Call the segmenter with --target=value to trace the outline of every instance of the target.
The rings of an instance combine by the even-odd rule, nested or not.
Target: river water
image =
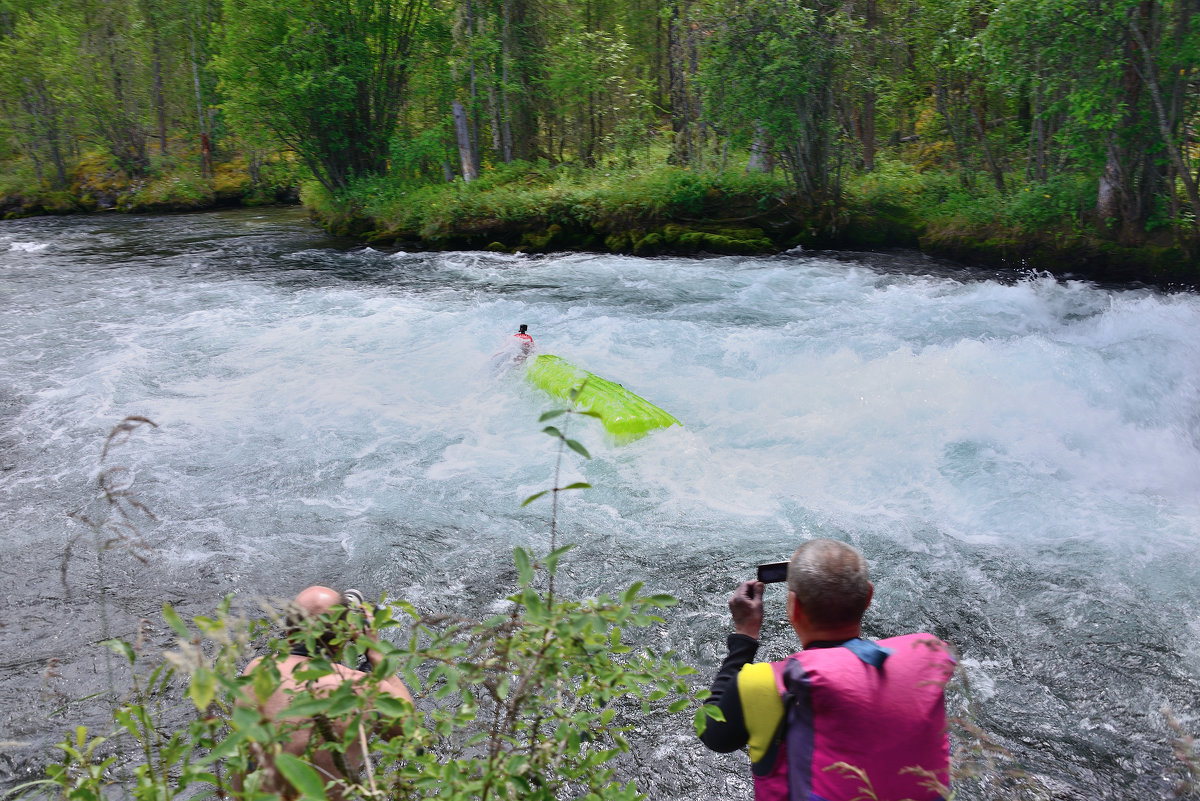
[[[1200,297],[1039,277],[981,273],[908,255],[794,253],[770,258],[646,259],[608,255],[511,256],[479,253],[391,254],[328,238],[292,209],[175,216],[50,218],[0,223],[0,506],[6,549],[0,564],[0,777],[9,783],[34,775],[60,736],[79,721],[103,727],[104,711],[86,698],[106,687],[106,665],[96,642],[108,634],[167,642],[158,607],[168,600],[190,615],[209,612],[219,597],[289,596],[311,582],[406,597],[428,607],[484,608],[512,586],[511,547],[547,547],[547,506],[519,502],[550,483],[554,447],[536,420],[553,403],[511,373],[495,374],[491,358],[525,322],[541,348],[623,384],[677,416],[683,425],[619,447],[591,421],[575,430],[595,459],[570,459],[567,480],[587,480],[596,488],[563,497],[562,540],[580,544],[563,569],[568,590],[583,596],[640,581],[680,599],[659,639],[710,678],[723,653],[727,594],[761,562],[785,559],[800,541],[817,535],[848,539],[868,554],[878,592],[866,624],[871,637],[928,629],[960,649],[980,723],[1053,798],[1166,797],[1178,774],[1163,706],[1195,732],[1200,672]],[[631,763],[651,798],[748,797],[744,755],[712,756],[694,741],[685,715],[640,727]],[[108,454],[158,521],[135,514],[137,548],[109,550],[99,563],[84,531],[67,513],[98,515],[95,481],[105,433],[127,414],[155,421]],[[762,657],[791,651],[778,587],[771,590]]]

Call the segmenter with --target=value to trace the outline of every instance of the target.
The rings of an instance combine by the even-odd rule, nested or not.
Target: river
[[[594,421],[575,430],[595,458],[570,460],[567,478],[595,486],[563,498],[562,540],[580,544],[565,563],[564,588],[582,596],[640,582],[679,598],[661,640],[709,678],[723,654],[729,592],[761,562],[785,559],[801,540],[820,535],[849,540],[867,554],[878,591],[866,625],[870,637],[928,629],[960,649],[980,724],[1056,799],[1166,797],[1179,773],[1162,707],[1196,732],[1200,655],[1200,296],[1023,275],[984,273],[911,255],[793,253],[767,258],[657,259],[581,254],[530,257],[481,253],[393,254],[326,237],[294,209],[156,216],[46,218],[0,223],[0,510],[5,532],[0,621],[0,778],[10,783],[34,776],[64,733],[79,721],[103,728],[103,709],[86,699],[105,687],[104,635],[169,639],[158,609],[167,600],[189,615],[208,613],[221,596],[287,596],[314,582],[439,605],[481,609],[512,587],[512,546],[547,547],[547,506],[519,502],[550,483],[554,448],[536,418],[554,403],[512,374],[494,374],[490,360],[525,322],[543,352],[554,353],[640,393],[684,422],[623,447],[607,441]],[[747,797],[745,756],[706,753],[685,716],[641,727],[632,759],[651,798]],[[101,577],[90,545],[71,512],[98,515],[95,481],[105,434],[127,414],[154,420],[108,454],[158,520],[137,516],[136,546],[106,552]],[[791,651],[778,587],[770,591],[762,657]]]

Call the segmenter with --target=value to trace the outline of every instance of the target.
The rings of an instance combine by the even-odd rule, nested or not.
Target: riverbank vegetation
[[[0,6],[0,206],[8,215],[98,209],[155,210],[283,199],[304,182],[304,200],[332,230],[420,247],[489,247],[508,250],[585,248],[632,252],[758,252],[801,246],[916,246],[935,254],[1007,264],[1087,271],[1102,277],[1194,281],[1200,238],[1200,151],[1196,139],[1200,29],[1192,0],[1122,0],[1101,4],[1046,0],[986,4],[975,0],[799,0],[382,0],[337,4],[327,0],[110,0],[3,0]]]
[[[654,650],[675,597],[648,593],[640,581],[617,593],[576,598],[558,575],[574,546],[557,544],[561,492],[590,489],[586,482],[563,483],[563,458],[591,455],[569,432],[578,411],[572,405],[543,413],[537,422],[555,442],[551,486],[525,499],[522,507],[549,502],[549,550],[514,549],[511,593],[493,602],[481,620],[397,598],[332,610],[318,618],[302,618],[285,602],[258,598],[256,608],[224,598],[211,613],[187,621],[167,602],[161,609],[171,646],[160,652],[152,645],[158,625],[142,619],[136,639],[109,638],[107,608],[119,599],[105,582],[105,564],[130,556],[149,568],[159,555],[138,529],[156,518],[116,455],[137,434],[159,427],[146,417],[130,416],[112,428],[100,456],[98,512],[72,515],[83,527],[63,553],[63,581],[74,550],[96,560],[94,592],[103,626],[107,688],[85,698],[66,700],[56,713],[79,713],[87,703],[108,707],[111,723],[102,727],[70,726],[44,776],[11,789],[5,797],[100,801],[119,791],[139,801],[164,801],[210,795],[240,801],[278,798],[281,776],[300,801],[335,799],[557,799],[565,796],[634,801],[659,777],[647,768],[647,723],[678,729],[678,740],[700,747],[690,736],[723,714],[707,701],[706,680],[676,654]],[[1012,756],[975,722],[978,713],[961,667],[947,689],[954,746],[952,773],[955,788],[989,789],[983,797],[1004,799],[1044,794],[1044,786],[1018,769]],[[384,655],[358,684],[344,683],[336,691],[295,690],[285,716],[269,713],[267,703],[284,681],[276,662],[299,648],[313,655],[302,677],[313,682],[336,672],[335,664],[362,665],[370,648]],[[1196,762],[1190,738],[1171,718],[1179,737],[1176,752],[1190,770]],[[416,704],[401,700],[380,685],[393,674],[402,677]],[[307,746],[300,757],[283,747],[301,736]],[[263,658],[243,674],[243,667],[256,655]],[[338,766],[338,775],[319,768],[321,764]],[[60,677],[51,664],[46,681]],[[869,776],[846,765],[868,785]],[[664,758],[657,745],[652,760]]]
[[[156,654],[140,635],[135,642],[112,638],[100,642],[124,664],[125,674],[107,665],[108,690],[86,699],[109,703],[113,727],[97,732],[79,724],[56,747],[62,756],[46,766],[46,776],[15,788],[5,796],[100,801],[116,790],[141,801],[158,801],[212,794],[229,799],[472,799],[641,798],[627,760],[637,722],[676,718],[681,729],[701,730],[709,716],[721,717],[692,678],[697,672],[671,653],[658,653],[652,644],[675,597],[644,592],[641,581],[618,593],[576,598],[555,579],[572,545],[558,547],[559,493],[589,488],[585,482],[560,483],[562,462],[570,453],[591,459],[585,445],[568,436],[572,417],[593,414],[572,407],[547,411],[538,420],[556,441],[552,483],[523,502],[549,501],[549,551],[541,556],[522,546],[513,549],[515,587],[479,620],[384,596],[378,604],[337,607],[318,618],[306,618],[285,602],[262,601],[261,609],[235,608],[231,596],[189,624],[166,602],[162,614],[175,639],[170,650]],[[137,530],[153,516],[123,467],[111,464],[116,451],[136,433],[158,424],[137,415],[117,423],[103,445],[98,482],[103,502],[94,516],[73,515],[84,527],[63,554],[63,577],[75,546],[95,545],[100,618],[106,622],[111,589],[104,585],[104,563],[123,553],[148,564],[156,555]],[[311,656],[302,678],[313,682],[336,672],[335,664],[363,665],[368,647],[384,656],[359,682],[345,681],[334,691],[294,691],[285,716],[267,710],[285,680],[275,663],[301,647]],[[399,699],[380,684],[400,674],[417,705]],[[307,746],[299,758],[283,748],[300,737]],[[243,675],[242,667],[255,655],[264,657]],[[341,775],[321,770],[332,763]]]

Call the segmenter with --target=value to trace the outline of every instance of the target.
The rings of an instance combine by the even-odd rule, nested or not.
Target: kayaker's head
[[[519,334],[526,334],[527,332],[528,325],[526,324],[520,324],[519,327]]]

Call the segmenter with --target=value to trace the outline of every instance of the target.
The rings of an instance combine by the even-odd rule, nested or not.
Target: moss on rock
[[[638,255],[653,255],[662,252],[665,241],[662,234],[655,231],[647,234],[637,241],[633,247],[633,252]]]
[[[626,252],[630,247],[630,239],[628,234],[623,232],[618,232],[607,235],[604,239],[604,245],[610,251],[616,253]]]

